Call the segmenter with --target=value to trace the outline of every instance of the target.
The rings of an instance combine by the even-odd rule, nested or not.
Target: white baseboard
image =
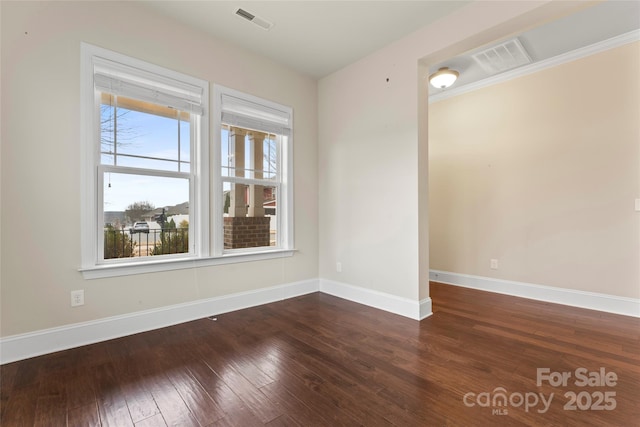
[[[320,291],[342,298],[418,320],[422,320],[432,314],[431,298],[427,298],[419,302],[376,291],[322,279],[313,279],[299,282],[217,297],[128,314],[6,337],[0,340],[0,365],[33,357],[169,326],[211,316],[278,301]]]
[[[299,282],[191,302],[96,320],[7,337],[0,339],[0,365],[19,360],[138,333],[173,325],[206,317],[286,299],[318,291],[319,287],[318,278]]]
[[[320,279],[320,291],[324,293],[336,296],[348,300],[386,311],[416,320],[422,320],[432,314],[432,308],[431,299],[427,298],[420,301],[408,299],[385,293],[330,280],[326,279]]]
[[[597,293],[518,282],[471,275],[454,273],[436,270],[430,270],[430,280],[443,283],[480,290],[504,294],[571,306],[636,317],[640,317],[640,299],[629,298]]]
[[[428,298],[418,301],[326,279],[313,279],[304,281],[175,305],[92,321],[0,338],[0,365],[58,351],[169,326],[210,316],[282,300],[318,291],[416,320],[422,320],[432,314],[432,300]],[[640,317],[640,299],[627,298],[610,295],[579,291],[435,270],[430,270],[430,280],[464,287],[619,314]]]

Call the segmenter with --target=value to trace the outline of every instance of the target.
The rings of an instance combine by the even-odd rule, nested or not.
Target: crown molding
[[[429,96],[429,104],[467,93],[537,72],[566,63],[570,62],[595,54],[635,42],[640,41],[640,30],[636,30],[581,48],[540,61],[508,71],[465,85],[435,93]]]

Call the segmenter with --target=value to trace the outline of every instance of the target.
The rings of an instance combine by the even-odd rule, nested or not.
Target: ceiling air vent
[[[253,23],[263,29],[268,31],[273,27],[273,23],[272,23],[249,12],[239,7],[235,12],[235,14]]]
[[[488,73],[491,75],[495,74],[528,64],[532,62],[527,52],[517,38],[514,38],[479,52],[472,55],[473,59]]]

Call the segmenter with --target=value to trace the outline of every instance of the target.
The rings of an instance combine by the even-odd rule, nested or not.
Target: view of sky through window
[[[171,109],[125,98],[123,102],[128,108],[118,105],[118,99],[111,97],[108,103],[101,104],[101,161],[103,165],[186,173],[190,172],[190,123],[187,115]],[[104,211],[125,211],[129,205],[137,202],[146,201],[156,207],[174,206],[189,201],[189,179],[140,174],[118,173],[107,171],[104,175]]]

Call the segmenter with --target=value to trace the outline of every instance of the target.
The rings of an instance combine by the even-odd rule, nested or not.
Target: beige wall
[[[429,257],[427,181],[428,159],[426,88],[427,70],[423,58],[436,59],[446,51],[454,53],[477,46],[558,13],[557,7],[576,7],[565,2],[556,2],[552,5],[541,2],[475,2],[431,25],[319,81],[319,96],[320,274],[322,278],[414,300],[421,300],[429,296],[428,283]],[[342,262],[342,272],[336,272],[336,262]]]
[[[568,2],[533,1],[529,2],[476,2],[317,83],[273,62],[186,27],[131,2],[1,2],[1,77],[2,101],[1,211],[0,336],[6,336],[319,277],[413,299],[428,298],[429,243],[426,211],[427,115],[424,89],[426,70],[418,61],[471,48],[551,16],[559,8],[575,7]],[[85,281],[77,270],[80,263],[80,220],[79,57],[81,40],[99,46],[281,103],[294,108],[295,218],[296,254],[293,258]],[[86,305],[70,308],[70,290],[85,289]],[[335,273],[335,261],[343,262],[343,273]]]
[[[431,104],[429,118],[430,183],[429,188],[431,269],[635,298],[640,297],[640,214],[634,211],[634,199],[640,196],[640,44],[634,43],[493,86]],[[492,257],[499,260],[499,270],[489,269]]]
[[[341,282],[416,300],[418,293],[417,138],[417,119],[416,62],[403,56],[403,51],[395,50],[359,65],[353,66],[320,82],[319,88],[320,194],[320,219],[321,277]],[[336,262],[342,262],[342,273],[336,273]]]
[[[136,4],[105,2],[1,2],[2,165],[1,194],[2,259],[1,284],[1,337],[96,319],[318,277],[317,224],[317,89],[315,81],[268,60],[176,23]],[[295,231],[297,253],[291,258],[86,281],[77,270],[80,264],[80,143],[79,135],[80,93],[80,44],[81,40],[171,69],[294,107]],[[85,289],[86,305],[76,308],[70,308],[70,290]]]

